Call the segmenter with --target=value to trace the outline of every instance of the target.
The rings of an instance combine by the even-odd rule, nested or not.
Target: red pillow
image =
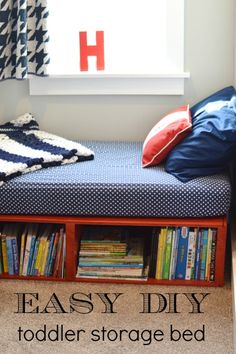
[[[171,112],[160,120],[152,129],[147,136],[144,142],[143,146],[142,163],[142,167],[146,167],[156,165],[160,163],[164,159],[174,146],[180,142],[190,132],[192,127],[191,118],[191,113],[189,109],[189,105],[185,105]]]

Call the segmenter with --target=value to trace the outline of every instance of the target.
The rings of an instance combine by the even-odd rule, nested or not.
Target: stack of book
[[[214,281],[215,277],[216,236],[216,229],[206,228],[177,227],[177,228],[166,227],[161,229],[154,229],[152,239],[152,249],[153,249],[149,276],[155,277],[157,279],[170,279],[201,280]],[[155,248],[158,251],[154,251]]]
[[[130,236],[127,229],[104,227],[87,227],[81,238],[79,255],[78,260],[77,277],[111,278],[133,279],[142,280],[147,279],[147,270],[145,273],[143,250],[144,239],[141,237]]]
[[[60,278],[64,276],[65,258],[65,248],[66,244],[65,239],[65,233],[63,228],[51,225],[40,225],[36,223],[28,224],[22,229],[22,225],[15,223],[8,223],[3,226],[0,235],[0,272],[10,275],[31,276],[51,276]]]

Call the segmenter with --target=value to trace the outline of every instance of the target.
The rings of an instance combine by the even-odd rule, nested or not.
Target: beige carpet
[[[232,344],[232,327],[231,292],[229,280],[223,288],[178,287],[131,285],[93,284],[85,283],[62,283],[0,280],[1,301],[0,306],[0,353],[33,353],[37,354],[50,353],[109,354],[164,353],[189,353],[200,354],[223,353],[228,354],[233,353]],[[55,341],[56,337],[55,331],[50,333],[51,340],[41,341],[36,339],[30,340],[37,330],[44,329],[45,324],[48,332],[54,329],[59,325],[59,331],[63,327],[64,332],[71,330],[75,331],[76,337],[72,331],[67,332],[67,339]],[[54,312],[60,310],[60,304],[68,313],[70,309],[69,297],[74,293],[91,293],[91,303],[75,303],[71,305],[80,312],[92,312],[88,313],[80,313],[76,312],[63,314]],[[195,293],[198,301],[202,298],[201,293],[211,293],[201,302],[200,309],[203,313],[192,313],[193,306],[183,293]],[[143,297],[142,293],[156,293],[161,295],[151,295],[150,311],[157,311],[158,307],[163,308],[163,312],[157,313],[143,313]],[[26,295],[25,311],[30,312],[37,309],[41,312],[46,308],[49,313],[15,313],[22,310],[23,300],[17,293],[39,293],[39,302],[30,295]],[[113,308],[114,313],[104,313],[106,307],[104,303],[96,293],[110,293],[109,297],[111,301],[114,301]],[[169,313],[169,293],[178,293],[176,306],[179,313]],[[179,341],[171,341],[170,334],[171,324],[173,329],[181,331],[188,330],[185,334],[185,341],[182,337]],[[54,292],[61,303],[50,298]],[[44,332],[38,332],[38,338],[42,340]],[[122,293],[117,299],[111,293]],[[21,327],[21,340],[20,342],[18,328]],[[173,332],[173,339],[177,339],[177,332]],[[101,329],[105,331],[103,341]],[[90,300],[80,295],[80,299]],[[195,335],[198,340],[194,338],[194,331],[198,331]],[[174,311],[173,302],[170,310]],[[164,301],[158,302],[158,297]]]

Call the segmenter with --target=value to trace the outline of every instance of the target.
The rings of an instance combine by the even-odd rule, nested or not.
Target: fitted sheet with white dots
[[[136,142],[111,142],[85,141],[80,142],[95,152],[95,160],[56,167],[52,167],[23,175],[12,180],[0,187],[0,214],[39,214],[50,215],[103,216],[148,217],[210,217],[224,215],[228,213],[230,205],[231,191],[229,176],[224,174],[198,178],[186,183],[180,182],[173,176],[165,172],[163,165],[147,168],[141,168],[142,143]]]

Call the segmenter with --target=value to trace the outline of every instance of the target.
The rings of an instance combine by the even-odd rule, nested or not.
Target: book
[[[167,228],[166,241],[166,243],[164,253],[165,255],[163,261],[162,279],[169,279],[170,267],[171,260],[172,246],[172,242],[173,228]]]
[[[11,240],[12,244],[13,261],[14,274],[19,275],[19,256],[18,251],[17,236],[12,236]]]
[[[54,239],[53,247],[52,252],[51,259],[49,260],[48,275],[48,276],[52,276],[53,274],[53,269],[56,257],[58,244],[59,238],[59,233],[60,232],[56,231]]]
[[[205,279],[209,281],[210,279],[210,268],[211,260],[212,244],[212,230],[210,227],[208,230],[208,236],[207,249],[206,266],[205,275]]]
[[[40,275],[43,276],[45,275],[45,271],[47,258],[49,249],[49,245],[50,239],[49,235],[47,236],[45,236],[43,240],[42,257],[40,269]]]
[[[34,233],[31,238],[30,247],[28,262],[27,267],[27,272],[26,270],[27,275],[30,275],[31,274],[31,270],[33,258],[34,250],[35,248],[36,236]]]
[[[160,232],[160,229],[158,228],[153,228],[152,232],[151,241],[151,251],[150,262],[149,273],[149,277],[154,278],[155,278],[156,270],[157,255],[158,249],[158,240]]]
[[[27,276],[28,274],[28,266],[29,262],[31,262],[30,258],[30,254],[32,257],[31,249],[31,245],[32,239],[35,239],[37,231],[38,225],[36,224],[28,224],[27,231],[26,242],[24,255],[24,259],[22,273],[23,276]],[[34,240],[33,243],[35,242]]]
[[[57,277],[62,277],[62,270],[64,267],[63,253],[64,251],[65,237],[65,233],[63,229],[62,230],[62,244],[60,252],[59,261],[57,272]]]
[[[171,280],[175,279],[176,267],[177,260],[178,246],[179,237],[177,228],[176,227],[173,231],[172,236],[172,243],[171,260],[169,276],[169,280]]]
[[[102,274],[98,275],[94,274],[89,275],[85,274],[79,274],[77,273],[76,277],[96,279],[108,279],[112,280],[116,279],[127,280],[144,281],[146,281],[148,280],[147,276],[130,276],[120,275],[122,276],[115,274],[117,275],[112,275]]]
[[[194,237],[192,253],[191,262],[191,280],[194,280],[195,274],[196,257],[197,255],[197,246],[198,232],[198,228],[194,228]]]
[[[62,254],[63,244],[63,236],[64,232],[63,229],[61,229],[59,231],[59,235],[58,246],[57,248],[55,261],[53,269],[53,276],[55,277],[59,276],[58,275],[59,268],[60,258]]]
[[[178,234],[179,240],[177,257],[176,270],[175,279],[185,279],[186,274],[187,254],[188,250],[189,232],[189,227],[184,227],[178,227]]]
[[[27,226],[25,226],[24,230],[20,237],[20,258],[19,271],[19,275],[22,275],[23,269],[24,258],[25,248],[26,235],[27,231]]]
[[[210,269],[210,276],[209,280],[212,281],[216,280],[215,279],[215,268],[216,250],[217,234],[217,230],[215,229],[213,229],[212,232],[212,241],[211,252]]]
[[[43,239],[42,235],[39,235],[38,237],[39,241],[37,242],[39,242],[37,255],[35,263],[35,275],[40,275],[42,259],[43,250],[44,242],[44,237]]]
[[[187,255],[186,270],[185,279],[187,280],[191,280],[192,276],[192,272],[194,268],[195,258],[196,240],[196,233],[194,229],[190,229],[189,232],[189,237]]]
[[[202,229],[202,233],[200,251],[200,270],[199,268],[200,273],[199,278],[200,280],[204,280],[206,279],[205,275],[206,271],[207,250],[208,240],[208,229]]]
[[[62,260],[61,273],[60,277],[61,275],[61,278],[64,278],[65,270],[65,265],[66,249],[66,234],[64,231],[63,239],[64,237],[63,241],[63,245]]]
[[[82,276],[80,275],[88,276],[92,276],[90,275],[97,276],[109,276],[116,277],[116,276],[123,277],[121,276],[130,277],[143,277],[143,269],[141,268],[133,268],[129,267],[125,268],[107,267],[103,266],[93,267],[83,267],[79,266],[77,269],[77,275],[75,276]]]
[[[202,230],[198,228],[197,231],[196,248],[195,265],[194,274],[194,278],[195,280],[199,280],[200,274],[200,260],[201,246]]]
[[[28,266],[29,258],[31,243],[32,235],[27,235],[25,249],[24,255],[24,259],[22,273],[23,276],[27,276],[27,272]]]
[[[145,229],[141,234],[137,234],[137,229],[131,228],[115,228],[115,234],[111,228],[106,229],[103,235],[104,228],[99,228],[95,227],[93,230],[90,226],[88,235],[84,231],[80,245],[80,250],[78,259],[77,276],[83,275],[92,276],[103,277],[103,274],[115,277],[127,277],[131,276],[146,277],[149,270],[150,257],[148,252],[144,254],[144,249],[145,233]],[[59,269],[61,269],[62,265],[59,265]],[[98,234],[94,232],[98,230]]]
[[[12,241],[12,237],[10,236],[6,236],[6,244],[7,256],[8,270],[8,274],[10,275],[14,275],[14,266],[13,261],[14,263],[13,256]]]
[[[36,265],[36,261],[38,253],[40,240],[38,236],[35,241],[35,245],[33,254],[31,267],[30,271],[30,275],[37,275]]]
[[[164,254],[166,239],[166,235],[167,229],[165,228],[161,228],[161,231],[159,235],[158,245],[157,260],[156,273],[155,278],[158,279],[162,279],[162,275],[163,263]]]
[[[49,246],[47,258],[46,262],[45,271],[45,276],[49,276],[50,261],[52,256],[53,245],[55,236],[55,235],[54,231],[53,234],[52,232],[49,238]]]
[[[8,265],[7,256],[6,239],[6,235],[2,234],[1,235],[1,239],[2,253],[3,265],[3,269],[4,273],[8,273]]]
[[[6,272],[10,275],[18,274],[18,256],[17,241],[18,229],[19,225],[16,223],[5,223],[3,227],[2,234],[3,234],[2,238],[2,242],[3,264],[4,272]]]

